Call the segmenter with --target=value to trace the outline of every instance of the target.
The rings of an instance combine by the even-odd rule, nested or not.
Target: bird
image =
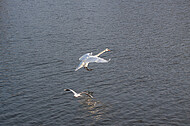
[[[91,98],[93,98],[92,93],[93,95],[93,92],[85,91],[84,91],[80,93],[76,93],[74,90],[70,89],[64,89],[64,91],[69,91],[73,92],[75,98],[76,97],[82,97],[82,94],[85,94]]]
[[[106,49],[96,55],[92,55],[92,51],[91,53],[87,53],[80,57],[79,60],[80,61],[81,61],[77,68],[74,70],[76,71],[83,67],[88,71],[92,71],[94,69],[89,69],[88,66],[88,64],[93,62],[100,63],[106,63],[110,61],[112,59],[106,60],[105,59],[98,57],[105,52],[110,51],[112,51],[110,49],[106,48]]]

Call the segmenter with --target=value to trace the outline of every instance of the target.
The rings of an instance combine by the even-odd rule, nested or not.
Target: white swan
[[[76,93],[74,90],[70,89],[64,89],[64,91],[69,91],[73,92],[75,98],[76,97],[81,97],[83,93],[84,94],[85,94],[91,98],[93,98],[92,94],[93,92],[84,91],[80,93]]]
[[[93,70],[88,68],[88,64],[93,62],[100,63],[106,63],[110,61],[110,58],[109,60],[105,60],[105,59],[99,57],[99,55],[100,55],[107,51],[111,51],[107,48],[106,49],[96,55],[93,56],[91,51],[91,53],[88,53],[80,57],[79,60],[81,61],[79,65],[75,70],[76,71],[83,67],[87,70],[89,71]]]

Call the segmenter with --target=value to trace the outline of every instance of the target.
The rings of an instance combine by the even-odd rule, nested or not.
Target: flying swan
[[[81,61],[79,65],[75,70],[76,71],[83,67],[87,70],[89,71],[93,70],[88,68],[88,64],[93,62],[100,63],[106,63],[110,61],[110,58],[109,60],[105,60],[105,59],[98,57],[105,52],[110,51],[110,49],[106,48],[106,49],[96,55],[93,56],[92,53],[93,52],[85,54],[78,59]]]
[[[64,89],[64,91],[69,91],[73,92],[75,98],[76,97],[81,97],[83,93],[84,94],[85,94],[91,98],[93,98],[93,95],[92,97],[93,92],[85,91],[84,91],[80,93],[76,93],[74,90],[70,89]]]

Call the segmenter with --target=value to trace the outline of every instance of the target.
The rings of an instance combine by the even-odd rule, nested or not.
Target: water
[[[143,126],[147,125],[188,126],[190,122],[190,52],[190,5],[188,0],[169,0],[161,1],[143,0],[125,1],[119,0],[115,1],[111,0],[59,0],[55,1],[49,0],[16,0],[14,1],[0,0],[0,54],[1,58],[0,65],[0,125],[5,126],[39,126],[88,125],[110,125],[117,126],[126,125]],[[112,59],[108,64],[90,64],[89,67],[95,70],[89,72],[82,68],[76,72],[74,71],[79,63],[78,58],[82,55],[89,52],[96,54],[108,47],[111,51],[100,55],[106,59]],[[78,92],[88,90],[94,92],[94,99],[84,98],[74,98],[72,93],[64,92],[64,88],[72,88]]]

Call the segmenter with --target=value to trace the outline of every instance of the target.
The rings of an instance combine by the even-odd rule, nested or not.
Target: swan
[[[100,63],[106,63],[110,61],[110,58],[109,60],[105,60],[105,59],[98,57],[105,52],[110,51],[112,51],[110,49],[106,48],[106,49],[96,55],[93,56],[91,51],[91,53],[87,53],[80,57],[79,60],[81,61],[77,68],[74,70],[76,71],[83,67],[87,70],[89,71],[93,70],[88,68],[88,64],[93,62]]]
[[[73,92],[75,98],[76,97],[81,97],[83,93],[84,94],[85,94],[91,98],[93,98],[93,95],[92,97],[93,92],[85,91],[84,91],[80,93],[76,93],[74,90],[70,89],[64,89],[64,91],[69,91]]]

